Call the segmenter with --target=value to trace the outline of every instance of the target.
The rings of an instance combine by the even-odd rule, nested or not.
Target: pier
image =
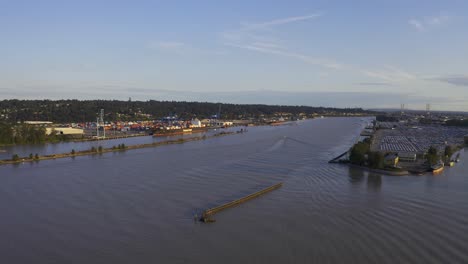
[[[232,207],[246,202],[250,200],[255,198],[279,188],[283,185],[283,183],[279,183],[254,193],[241,198],[221,205],[204,211],[202,214],[201,218],[199,220],[206,223],[213,222],[215,222],[215,220],[211,218],[213,215],[221,211]]]

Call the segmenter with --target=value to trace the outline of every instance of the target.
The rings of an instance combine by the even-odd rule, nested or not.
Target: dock
[[[281,187],[284,183],[279,183],[266,188],[259,191],[243,197],[239,199],[229,202],[213,208],[208,209],[203,212],[201,217],[199,220],[206,223],[212,222],[216,221],[211,217],[215,214],[221,211],[235,206],[246,202],[250,200],[277,189]]]

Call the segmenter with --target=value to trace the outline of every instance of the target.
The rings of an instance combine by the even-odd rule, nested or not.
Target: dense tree
[[[13,144],[14,142],[14,135],[12,126],[6,123],[1,123],[0,121],[0,144]]]
[[[33,126],[25,124],[11,124],[3,122],[4,123],[0,122],[0,145],[11,144],[31,144],[42,143],[46,141],[45,128]]]
[[[461,120],[457,119],[451,119],[453,120],[449,120],[444,123],[448,126],[457,126],[468,127],[468,119]]]
[[[448,157],[449,159],[453,154],[454,152],[452,147],[449,144],[447,147],[446,145],[444,152],[444,156]]]
[[[384,168],[385,164],[384,163],[384,156],[382,153],[378,152],[371,152],[367,155],[369,155],[369,165],[371,168],[378,169]]]
[[[359,114],[373,114],[373,112],[367,111],[360,108],[345,108],[347,109],[302,106],[266,105],[257,104],[253,105],[227,104],[201,102],[191,102],[157,101],[152,100],[146,101],[89,100],[88,101],[70,100],[4,100],[0,102],[1,116],[11,122],[15,123],[19,121],[33,120],[50,121],[57,123],[84,122],[94,122],[100,109],[105,109],[106,120],[142,120],[152,118],[161,118],[166,116],[175,115],[181,118],[188,119],[195,117],[202,118],[209,118],[217,114],[221,105],[221,119],[257,118],[263,116],[271,116],[277,113],[289,113],[293,115],[298,115],[301,113],[308,115],[315,114],[321,115],[328,114],[334,114],[339,115],[344,113]]]
[[[432,165],[430,166],[437,164],[439,162],[440,158],[438,155],[438,152],[436,148],[432,146],[428,149],[426,156],[426,159],[429,165]]]
[[[351,149],[350,154],[350,162],[354,164],[361,165],[365,165],[366,159],[366,154],[368,154],[370,146],[369,145],[369,144],[362,142],[358,142],[358,143],[354,145]]]

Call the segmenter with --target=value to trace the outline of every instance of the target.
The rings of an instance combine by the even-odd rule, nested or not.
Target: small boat
[[[444,168],[444,163],[442,162],[440,162],[432,166],[431,167],[432,172],[435,174],[442,172]]]

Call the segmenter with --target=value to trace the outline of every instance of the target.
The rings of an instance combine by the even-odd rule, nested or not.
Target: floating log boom
[[[215,220],[211,218],[211,216],[221,211],[229,208],[243,203],[255,198],[279,188],[283,185],[283,183],[279,183],[254,193],[233,201],[224,204],[204,211],[200,219],[200,221],[205,222],[214,222]]]

